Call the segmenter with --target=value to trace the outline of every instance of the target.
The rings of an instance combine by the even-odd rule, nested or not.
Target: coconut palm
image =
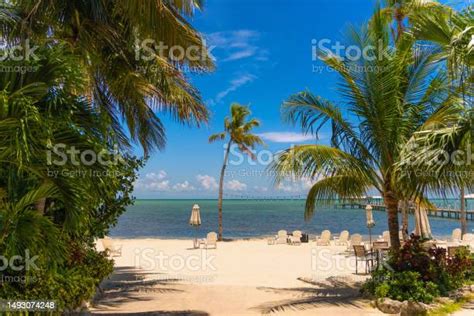
[[[44,1],[16,0],[3,3],[0,8],[1,36],[13,45],[29,40],[36,45],[64,45],[69,52],[79,57],[78,62],[87,76],[86,84],[80,93],[87,95],[92,104],[112,130],[125,132],[120,120],[125,119],[130,137],[133,141],[141,143],[146,153],[151,149],[163,147],[165,142],[164,126],[157,114],[164,112],[168,113],[178,121],[198,125],[207,121],[208,113],[197,91],[186,79],[184,71],[206,71],[212,69],[213,64],[200,34],[191,27],[186,18],[202,7],[201,0],[141,1]],[[153,43],[165,47],[162,51],[150,49]],[[177,47],[188,52],[181,57],[173,48]],[[143,48],[144,44],[148,40],[148,47]],[[124,139],[118,139],[123,143]]]
[[[222,212],[222,206],[224,183],[224,177],[230,151],[231,147],[235,145],[242,152],[253,158],[255,156],[252,152],[256,145],[264,143],[258,135],[251,134],[252,129],[259,126],[260,122],[256,119],[249,119],[251,112],[247,106],[243,106],[237,103],[233,103],[230,108],[230,117],[226,117],[224,120],[224,131],[210,136],[209,138],[209,142],[213,142],[219,140],[226,140],[227,142],[225,149],[224,161],[221,170],[219,184],[218,207],[218,239],[222,241],[223,235]]]
[[[463,234],[467,232],[467,224],[465,212],[464,188],[472,185],[472,176],[457,177],[461,174],[468,174],[472,169],[472,165],[460,164],[453,164],[452,159],[443,164],[429,164],[430,161],[447,153],[452,157],[454,151],[465,151],[472,145],[473,113],[472,102],[474,95],[474,43],[473,39],[474,33],[474,12],[470,6],[459,12],[447,6],[437,6],[424,11],[417,12],[414,16],[412,32],[415,37],[420,40],[433,43],[439,50],[437,58],[445,63],[449,79],[450,87],[453,92],[460,95],[461,99],[457,107],[444,110],[450,112],[442,121],[430,122],[423,127],[423,132],[417,133],[412,141],[414,146],[425,148],[423,154],[411,152],[406,152],[406,161],[412,162],[412,167],[429,172],[436,175],[428,179],[432,189],[439,192],[448,186],[452,189],[457,186],[461,197],[460,209],[461,227]],[[449,174],[449,179],[445,176]]]
[[[307,196],[305,210],[305,218],[309,219],[313,216],[318,199],[327,200],[337,198],[356,198],[367,194],[369,190],[375,189],[383,196],[387,213],[392,249],[399,249],[398,203],[408,197],[402,187],[413,187],[413,183],[399,183],[394,175],[397,162],[401,159],[402,150],[411,137],[433,113],[453,100],[445,87],[446,77],[441,74],[433,76],[436,71],[436,64],[430,61],[430,52],[414,48],[414,39],[406,33],[399,38],[396,48],[390,50],[390,30],[384,20],[382,12],[378,11],[374,16],[368,28],[361,31],[353,31],[352,41],[362,50],[367,47],[381,45],[383,49],[366,58],[355,61],[347,61],[330,54],[322,55],[321,59],[341,76],[342,82],[339,89],[343,102],[337,105],[308,91],[302,92],[292,96],[283,105],[283,117],[291,123],[300,125],[304,132],[317,134],[320,129],[327,125],[333,130],[329,145],[317,144],[295,146],[284,151],[272,166],[277,175],[276,181],[282,181],[288,174],[296,177],[313,179],[314,183]]]
[[[416,13],[425,11],[426,10],[439,5],[439,3],[435,1],[431,0],[388,0],[385,7],[381,9],[381,13],[386,19],[387,23],[391,24],[395,24],[391,29],[392,35],[396,42],[405,31],[408,26],[408,23],[412,22],[413,17]]]

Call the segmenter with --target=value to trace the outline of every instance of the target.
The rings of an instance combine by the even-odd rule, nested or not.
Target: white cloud
[[[304,134],[293,132],[264,132],[266,133],[262,133],[258,134],[262,139],[273,142],[282,143],[297,143],[316,139],[313,135],[308,134]]]
[[[245,191],[247,188],[247,184],[241,182],[237,180],[230,180],[225,184],[225,188],[231,191]]]
[[[167,177],[167,175],[166,171],[162,170],[159,170],[159,171],[155,173],[155,172],[148,173],[145,175],[145,179],[153,181],[156,180],[162,180]]]
[[[313,180],[309,178],[302,178],[304,179],[299,179],[287,180],[280,183],[276,188],[277,190],[289,193],[293,193],[306,194],[311,187],[318,181],[317,179]]]
[[[257,44],[260,38],[260,33],[252,30],[236,30],[237,31],[214,32],[216,33],[207,34],[207,40],[210,45],[216,47],[216,49],[224,51],[222,59],[223,62],[235,61],[247,58],[255,57],[256,60],[262,61],[268,59],[268,51],[259,47]]]
[[[215,98],[214,103],[218,103],[219,102],[230,93],[234,91],[235,91],[242,86],[255,80],[257,77],[251,74],[244,74],[239,77],[232,80],[231,79],[230,85],[228,88],[218,93]]]
[[[178,183],[174,185],[173,186],[173,190],[178,191],[191,191],[195,190],[195,187],[192,185],[186,180],[187,181],[181,182],[183,183]]]
[[[196,176],[196,178],[197,180],[204,189],[211,190],[215,190],[219,187],[218,186],[216,179],[214,177],[207,175],[200,175],[200,174]]]
[[[280,183],[276,188],[277,190],[285,192],[294,192],[298,191],[298,189],[295,185]]]

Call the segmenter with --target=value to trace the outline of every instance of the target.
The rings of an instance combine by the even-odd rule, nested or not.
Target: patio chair
[[[105,252],[112,257],[120,257],[122,254],[122,245],[120,244],[115,244],[113,240],[109,237],[105,236],[101,241]]]
[[[292,245],[301,245],[302,232],[298,230],[295,230],[289,238],[289,243]]]
[[[336,245],[341,246],[348,246],[349,240],[349,231],[345,230],[340,233],[339,238],[334,237],[335,243]]]
[[[372,268],[373,268],[374,262],[374,258],[372,253],[367,251],[363,245],[354,245],[353,247],[356,260],[356,274],[358,274],[358,263],[360,262],[364,262],[365,264],[365,272],[367,275]]]
[[[206,250],[212,247],[215,249],[217,249],[217,234],[214,232],[209,232],[207,235],[206,239],[201,240],[200,244],[202,244]]]
[[[329,246],[330,244],[331,232],[328,230],[324,230],[321,235],[321,236],[316,239],[316,245],[321,246]]]

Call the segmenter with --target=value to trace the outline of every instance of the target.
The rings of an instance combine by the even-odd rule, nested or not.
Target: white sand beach
[[[218,243],[217,249],[193,249],[192,240],[134,239],[115,239],[114,244],[122,246],[122,255],[115,258],[115,273],[102,284],[102,293],[97,296],[91,309],[93,314],[124,314],[135,313],[157,315],[259,315],[263,314],[286,315],[340,315],[347,313],[354,315],[378,315],[382,313],[368,305],[369,301],[362,299],[359,295],[358,286],[367,276],[355,274],[355,262],[351,252],[347,252],[345,246],[317,246],[314,242],[304,243],[300,246],[280,245],[268,245],[266,239],[240,240]],[[360,264],[360,271],[364,272],[364,265]],[[99,251],[102,246],[98,243]]]

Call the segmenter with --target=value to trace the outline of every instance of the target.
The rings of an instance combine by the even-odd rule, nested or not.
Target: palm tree
[[[164,111],[180,122],[198,125],[207,122],[208,112],[201,99],[198,92],[187,80],[183,70],[202,72],[212,70],[213,64],[201,36],[186,20],[203,6],[200,0],[180,0],[160,1],[150,0],[136,1],[132,0],[124,1],[43,1],[17,0],[6,2],[0,5],[0,22],[2,26],[0,34],[10,44],[16,44],[31,40],[32,44],[43,46],[63,45],[65,50],[78,57],[78,62],[87,78],[85,85],[79,92],[87,96],[96,110],[109,126],[110,130],[121,131],[122,136],[129,133],[131,141],[140,143],[146,153],[155,148],[163,148],[165,141],[164,127],[158,115]],[[173,46],[189,52],[181,56],[173,55]],[[141,49],[144,40],[152,41],[146,52]],[[165,47],[162,51],[150,49],[152,45]],[[121,124],[121,118],[126,120],[128,133]],[[125,147],[129,144],[122,138],[118,138]]]
[[[472,105],[474,94],[474,43],[472,39],[474,35],[474,10],[469,6],[462,11],[457,11],[447,6],[437,5],[426,10],[418,12],[414,15],[412,33],[419,40],[433,43],[439,51],[437,58],[445,63],[452,92],[461,96],[461,101],[456,109],[450,109],[451,113],[445,120],[425,125],[422,133],[418,133],[412,142],[429,149],[425,151],[430,156],[418,157],[417,162],[417,168],[422,168],[426,171],[436,172],[438,181],[430,179],[433,189],[441,189],[436,184],[440,185],[447,180],[443,175],[448,171],[469,172],[471,166],[456,166],[450,161],[441,168],[437,165],[428,165],[424,162],[430,161],[434,153],[439,154],[447,153],[451,155],[455,150],[464,150],[471,144],[474,112]],[[460,196],[460,217],[462,233],[467,233],[467,225],[464,192],[466,187],[472,186],[472,177],[456,178],[448,181],[448,185],[457,185]],[[407,161],[416,160],[412,153],[407,153]]]
[[[418,12],[426,10],[439,5],[436,1],[428,0],[388,0],[386,3],[386,7],[382,8],[381,11],[382,15],[386,18],[387,23],[392,24],[392,23],[396,24],[391,28],[392,35],[397,43],[401,36],[406,30],[408,23],[412,22],[414,15]]]
[[[445,86],[445,78],[441,75],[432,76],[436,71],[436,64],[430,60],[430,52],[414,48],[415,39],[404,33],[398,40],[396,48],[390,49],[390,43],[395,42],[390,37],[390,29],[385,22],[381,12],[377,11],[368,27],[359,32],[353,31],[353,42],[362,50],[367,47],[382,47],[381,51],[386,53],[376,52],[369,58],[362,58],[357,61],[347,61],[330,54],[321,56],[324,62],[338,73],[343,78],[339,90],[344,103],[337,105],[308,91],[299,93],[289,98],[283,105],[283,117],[291,123],[300,125],[305,133],[316,133],[328,123],[332,131],[330,145],[303,145],[295,146],[284,151],[272,166],[277,175],[276,182],[280,181],[289,175],[313,179],[315,183],[308,193],[305,209],[305,219],[313,217],[317,199],[328,200],[336,198],[352,198],[364,196],[371,189],[375,189],[383,196],[386,208],[392,248],[396,250],[400,245],[399,237],[398,208],[399,202],[408,198],[403,187],[413,188],[414,183],[400,183],[394,175],[402,150],[410,138],[436,110],[452,101]],[[342,114],[342,107],[348,115]]]
[[[258,136],[251,133],[252,129],[259,126],[260,122],[256,119],[248,119],[251,113],[248,107],[237,103],[233,103],[230,108],[231,116],[224,119],[224,131],[210,136],[209,138],[209,142],[213,142],[219,140],[223,140],[227,139],[223,164],[221,170],[219,184],[218,207],[218,238],[221,242],[223,237],[222,208],[224,180],[225,171],[227,164],[231,146],[236,145],[240,151],[248,155],[253,158],[252,148],[253,150],[257,144],[263,144],[262,139]]]

